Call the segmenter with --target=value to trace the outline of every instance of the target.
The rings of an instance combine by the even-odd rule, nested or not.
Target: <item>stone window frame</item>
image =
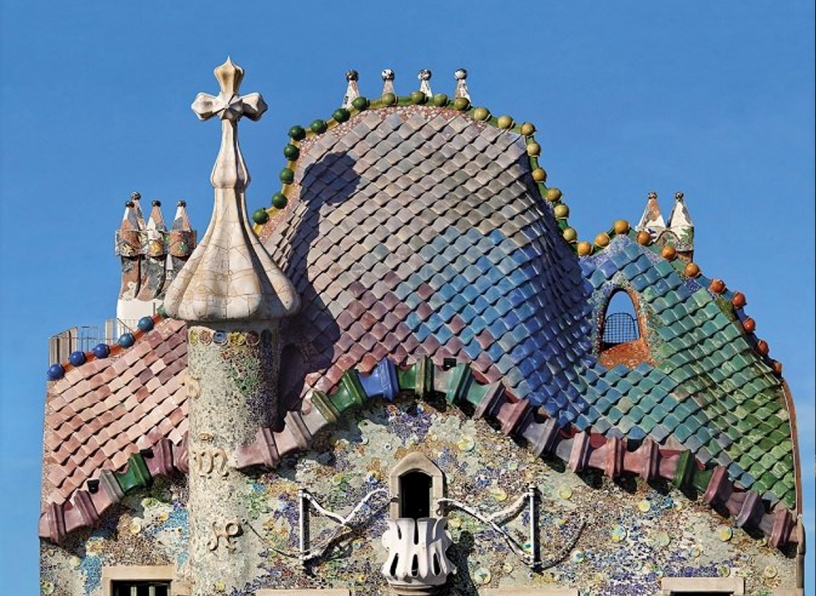
[[[661,580],[661,591],[667,596],[671,596],[677,593],[722,593],[723,595],[738,596],[745,596],[745,578],[740,577],[720,578],[676,578],[666,577]]]
[[[103,596],[113,596],[113,583],[116,581],[165,581],[170,583],[170,596],[180,594],[174,590],[175,570],[175,565],[130,566],[125,565],[121,566],[103,566],[101,575],[102,591]]]
[[[431,460],[423,454],[418,452],[413,452],[402,458],[392,469],[389,475],[389,490],[391,497],[389,512],[392,519],[398,519],[400,515],[400,505],[401,501],[400,488],[400,478],[409,472],[422,472],[431,478],[431,516],[435,515],[438,510],[439,505],[438,501],[445,496],[445,476],[441,469]]]
[[[261,589],[256,592],[256,596],[351,596],[350,589]]]
[[[479,591],[480,596],[579,596],[579,592],[577,588],[545,587],[507,587],[503,588],[489,589]]]

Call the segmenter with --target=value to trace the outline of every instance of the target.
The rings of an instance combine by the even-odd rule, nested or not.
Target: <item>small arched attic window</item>
[[[605,306],[598,333],[598,345],[599,359],[604,366],[611,367],[621,364],[631,369],[643,362],[649,361],[648,347],[642,331],[641,319],[636,296],[623,288],[616,288],[611,294]]]
[[[633,300],[625,290],[617,290],[611,296],[604,315],[601,339],[601,350],[617,345],[634,341],[640,338],[640,333],[637,314]]]
[[[390,514],[393,519],[406,518],[418,519],[437,516],[438,500],[444,497],[445,487],[444,475],[440,468],[433,462],[421,453],[411,453],[398,462],[391,472],[389,479],[389,489],[392,497],[390,509]]]

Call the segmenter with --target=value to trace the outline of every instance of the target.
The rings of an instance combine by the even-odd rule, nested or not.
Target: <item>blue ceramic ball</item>
[[[75,351],[70,354],[68,359],[71,365],[76,367],[81,365],[86,362],[86,357],[84,351]]]
[[[135,336],[131,333],[128,332],[121,335],[118,340],[118,344],[124,348],[128,348],[132,346],[135,342]]]
[[[110,353],[110,349],[108,345],[104,343],[99,343],[91,350],[95,357],[100,359],[108,357]]]
[[[152,330],[154,326],[153,318],[149,316],[145,316],[138,320],[137,325],[139,329],[146,332]]]
[[[65,372],[64,367],[60,364],[55,364],[48,368],[47,374],[48,380],[54,381],[60,379],[64,376]]]

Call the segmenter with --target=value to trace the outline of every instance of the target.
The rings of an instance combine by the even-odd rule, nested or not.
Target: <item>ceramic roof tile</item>
[[[92,360],[69,371],[64,378],[51,385],[46,403],[45,428],[45,446],[43,493],[44,503],[62,503],[100,468],[116,469],[122,466],[130,454],[138,450],[135,443],[180,406],[184,409],[185,393],[180,383],[168,384],[156,379],[156,371],[173,369],[177,375],[186,367],[186,343],[177,339],[180,351],[168,350],[160,357],[158,351],[152,351],[151,343],[157,340],[168,343],[168,338],[183,335],[184,323],[166,319],[161,321],[133,347],[107,359]],[[178,414],[174,417],[175,423],[168,430],[179,428],[183,421]],[[145,366],[145,360],[149,354],[155,359],[152,366]]]

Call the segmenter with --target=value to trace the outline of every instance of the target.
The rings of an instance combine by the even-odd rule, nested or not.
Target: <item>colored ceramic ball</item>
[[[535,126],[529,122],[525,122],[521,127],[521,133],[525,136],[530,136],[535,134],[536,130]]]
[[[674,246],[667,245],[662,248],[661,252],[661,256],[665,259],[670,261],[675,259],[677,256],[677,252]]]
[[[55,364],[48,368],[47,372],[47,376],[50,381],[54,381],[60,379],[64,376],[65,372],[64,367],[60,364]]]
[[[547,189],[546,193],[546,197],[549,201],[553,202],[561,200],[562,196],[562,192],[557,187],[552,187]]]
[[[350,112],[345,108],[339,108],[333,112],[332,117],[336,122],[342,123],[347,121],[350,117]]]
[[[532,171],[532,176],[535,181],[541,183],[545,182],[547,178],[547,175],[545,170],[541,168],[537,168]]]
[[[320,119],[315,119],[310,125],[310,130],[316,134],[321,134],[327,130],[327,124],[324,120]]]
[[[94,356],[99,359],[107,358],[110,353],[110,347],[105,343],[99,343],[91,350]]]
[[[135,344],[135,336],[131,333],[128,332],[121,335],[118,340],[118,344],[124,348],[128,348]]]
[[[448,105],[449,99],[446,94],[435,94],[432,100],[434,105],[438,107],[444,107]]]
[[[145,316],[140,318],[136,326],[142,331],[147,332],[153,329],[154,325],[154,322],[151,316]]]
[[[300,151],[298,147],[292,144],[287,144],[284,148],[283,153],[286,158],[291,161],[296,160],[299,156]]]
[[[743,322],[743,329],[748,333],[753,333],[756,328],[756,324],[754,319],[748,316]]]
[[[577,233],[575,229],[568,227],[563,230],[562,236],[566,241],[570,243],[574,242],[577,238]]]
[[[726,286],[723,280],[719,279],[715,279],[711,281],[709,288],[712,292],[716,294],[720,294],[726,290]]]
[[[453,106],[456,110],[463,111],[467,110],[470,106],[470,102],[467,98],[463,97],[459,97],[454,100]]]
[[[586,241],[582,241],[577,244],[577,252],[579,256],[587,256],[591,254],[593,249],[592,245]]]
[[[700,275],[701,271],[699,266],[696,263],[690,262],[684,267],[684,273],[687,277],[694,278]]]
[[[278,192],[273,195],[271,202],[272,206],[278,209],[282,209],[287,206],[288,201],[286,196],[282,193]]]
[[[294,180],[294,171],[289,168],[285,168],[281,170],[279,178],[285,184],[291,184]]]
[[[561,219],[566,219],[569,215],[569,207],[564,203],[558,203],[553,209],[554,214],[556,218]]]
[[[393,93],[388,93],[382,94],[381,100],[382,104],[388,106],[395,105],[397,102],[397,96]]]
[[[767,342],[763,340],[757,342],[756,348],[757,352],[763,356],[766,356],[769,352],[769,346]]]
[[[166,315],[166,310],[163,303],[161,304],[160,304],[156,311],[158,315],[159,315],[163,318],[164,318],[168,315]]]
[[[539,156],[541,152],[541,146],[536,142],[532,142],[527,144],[526,149],[527,154],[534,157]]]
[[[269,216],[266,209],[260,208],[253,212],[252,217],[253,220],[256,224],[261,225],[265,224],[269,220]]]
[[[650,245],[652,241],[649,233],[645,231],[639,231],[636,237],[636,241],[640,244],[644,246]]]
[[[780,375],[782,374],[783,367],[781,362],[774,360],[772,363],[772,369],[775,374]]]
[[[736,292],[732,297],[731,301],[732,305],[736,308],[743,308],[747,304],[747,300],[744,294],[740,292]]]
[[[595,245],[601,248],[607,247],[610,241],[610,238],[608,234],[604,232],[597,234],[594,240]]]
[[[82,351],[75,351],[70,354],[68,359],[71,365],[77,367],[75,366],[80,366],[86,362],[86,354]]]
[[[490,111],[483,107],[479,107],[474,110],[473,115],[474,119],[482,121],[488,120],[490,116]]]
[[[498,118],[497,124],[499,128],[504,129],[511,129],[514,123],[513,118],[507,115],[503,115]]]
[[[298,125],[295,125],[289,129],[288,134],[292,139],[297,140],[301,140],[305,138],[306,132],[304,128]]]
[[[420,91],[413,91],[410,96],[412,103],[417,104],[415,105],[420,105],[426,103],[427,97],[424,92]]]
[[[613,228],[616,234],[625,234],[630,230],[630,225],[628,221],[622,219],[620,220],[616,220],[613,225]]]
[[[366,97],[361,96],[352,100],[352,106],[359,111],[365,110],[369,107],[370,103]]]

